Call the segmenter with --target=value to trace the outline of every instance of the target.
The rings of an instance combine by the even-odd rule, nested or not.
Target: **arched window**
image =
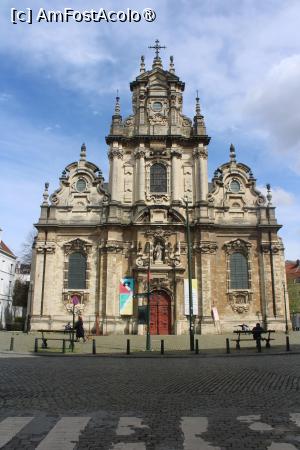
[[[68,289],[86,289],[86,271],[87,265],[86,256],[79,252],[73,252],[69,257],[68,283]]]
[[[230,255],[230,289],[249,289],[248,264],[247,259],[241,252],[235,252]]]
[[[163,192],[167,192],[167,172],[166,168],[163,164],[157,163],[156,163],[151,166],[150,173],[150,191],[153,192],[161,193]]]

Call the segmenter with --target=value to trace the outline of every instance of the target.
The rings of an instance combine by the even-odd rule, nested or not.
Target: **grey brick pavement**
[[[157,359],[73,357],[1,358],[0,419],[19,416],[35,418],[5,445],[5,449],[35,449],[64,417],[88,418],[86,428],[79,433],[78,444],[74,439],[73,446],[78,449],[174,450],[233,449],[283,450],[300,449],[300,355],[273,356],[264,354],[251,357],[228,358],[222,357]]]

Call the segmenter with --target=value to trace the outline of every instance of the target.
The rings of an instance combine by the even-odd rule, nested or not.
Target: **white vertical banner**
[[[192,293],[193,311],[193,315],[197,315],[199,314],[198,309],[198,286],[197,279],[192,279]],[[185,315],[189,316],[190,312],[189,305],[189,281],[188,279],[184,279],[184,289],[185,309]]]

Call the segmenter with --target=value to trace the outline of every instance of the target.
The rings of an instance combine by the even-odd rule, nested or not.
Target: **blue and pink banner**
[[[120,296],[120,315],[132,315],[133,313],[133,297],[134,283],[134,279],[125,277],[120,280],[119,290]]]

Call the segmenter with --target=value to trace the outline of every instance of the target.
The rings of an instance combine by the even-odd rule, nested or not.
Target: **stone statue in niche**
[[[153,256],[154,262],[160,263],[158,262],[163,262],[163,256],[164,248],[162,244],[158,241],[155,246]]]

